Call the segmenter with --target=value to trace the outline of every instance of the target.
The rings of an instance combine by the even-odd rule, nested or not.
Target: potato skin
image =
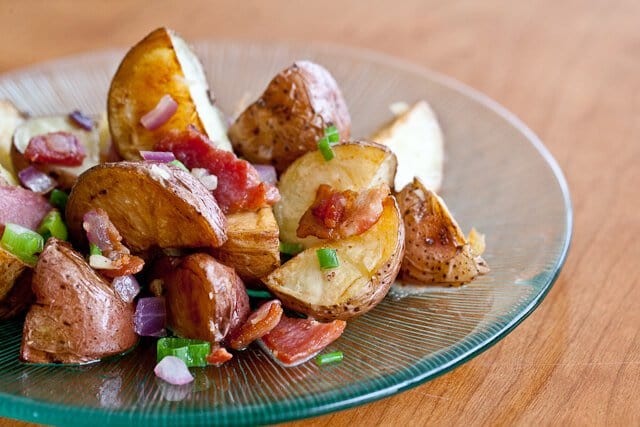
[[[8,295],[18,278],[26,270],[30,267],[13,254],[0,247],[0,302]]]
[[[282,172],[297,158],[306,152],[316,150],[318,139],[324,136],[324,129],[331,124],[336,126],[342,139],[349,139],[351,122],[346,103],[337,84],[329,72],[320,65],[307,61],[298,61],[275,76],[259,99],[245,110],[229,129],[228,134],[235,151],[252,163],[265,164],[273,164],[278,172]]]
[[[33,302],[35,298],[31,287],[33,270],[29,268],[23,271],[16,279],[8,293],[4,296],[0,302],[0,320],[6,320],[17,316],[27,309]]]
[[[249,314],[249,300],[242,281],[232,269],[216,261],[212,256],[202,253],[198,253],[169,261],[173,268],[167,268],[167,261],[161,259],[160,263],[165,265],[156,270],[165,272],[160,278],[164,283],[168,324],[175,334],[185,338],[200,339],[212,342],[220,342],[233,330],[242,324]]]
[[[110,284],[90,267],[79,253],[73,250],[69,244],[51,237],[47,242],[35,268],[32,285],[36,298],[27,315],[24,326],[20,357],[24,361],[36,363],[85,363],[98,360],[104,357],[120,353],[132,347],[137,341],[133,323],[134,308],[133,304],[124,302],[113,289]]]
[[[345,320],[361,315],[372,309],[386,296],[398,273],[404,253],[404,228],[399,209],[394,197],[390,196],[385,199],[383,213],[378,222],[363,234],[335,241],[326,241],[299,254],[264,279],[266,285],[282,302],[286,307],[322,321]],[[340,260],[340,268],[326,271],[320,270],[317,259],[316,249],[321,247],[335,249]],[[319,294],[330,292],[333,287],[337,290],[330,301],[316,302],[310,301]]]
[[[219,248],[215,249],[212,253],[220,262],[233,268],[246,284],[261,285],[260,279],[280,266],[279,239],[279,231],[271,207],[266,207],[254,212],[245,212],[227,215],[227,241]]]
[[[189,173],[171,165],[142,162],[119,162],[99,165],[82,174],[72,189],[66,208],[66,219],[73,242],[85,242],[82,220],[84,214],[92,209],[103,208],[123,238],[124,244],[134,253],[142,253],[155,247],[166,248],[177,248],[218,247],[226,241],[226,220],[213,197],[200,181]]]

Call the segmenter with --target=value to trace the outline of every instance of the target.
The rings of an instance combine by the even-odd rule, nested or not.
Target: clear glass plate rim
[[[224,414],[236,420],[239,415],[252,413],[253,423],[259,418],[264,423],[275,423],[316,416],[368,403],[412,388],[446,373],[478,355],[498,342],[534,311],[548,293],[564,265],[570,245],[573,227],[573,210],[568,185],[563,173],[555,159],[539,138],[515,115],[488,96],[453,78],[393,56],[368,49],[316,42],[261,42],[227,39],[201,40],[193,44],[199,49],[211,44],[223,45],[254,46],[258,45],[267,49],[292,49],[309,48],[314,51],[360,59],[368,62],[400,69],[445,86],[488,108],[524,135],[540,154],[551,170],[561,191],[564,204],[565,229],[561,251],[540,290],[513,318],[490,338],[479,343],[463,353],[434,369],[424,370],[424,357],[412,366],[424,371],[418,376],[401,371],[393,374],[391,384],[381,388],[378,383],[379,379],[372,379],[362,383],[350,392],[336,398],[333,390],[315,396],[294,398],[281,402],[276,402],[260,405],[231,406],[223,408],[215,408],[210,411],[181,411],[175,415],[183,423],[212,421],[209,417],[215,413],[217,418]],[[63,406],[0,392],[0,404],[8,411],[3,415],[38,422],[45,422],[49,419],[73,418],[83,415],[93,415],[101,410],[97,408]],[[0,75],[0,80],[10,80],[26,73],[58,68],[69,62],[82,60],[90,62],[123,53],[125,49],[107,49],[99,51],[75,54],[7,71]],[[138,410],[105,410],[106,423],[132,422],[142,414]],[[145,422],[166,421],[172,414],[161,411],[154,413],[142,413]],[[25,413],[25,405],[29,406],[29,413]],[[330,395],[330,400],[321,398]],[[325,399],[326,403],[316,404]]]

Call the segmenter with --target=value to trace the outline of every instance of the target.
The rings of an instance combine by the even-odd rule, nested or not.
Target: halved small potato
[[[411,107],[407,106],[403,111],[399,113],[393,121],[379,130],[369,139],[389,147],[396,155],[398,159],[398,168],[394,184],[397,192],[412,182],[414,177],[420,178],[427,188],[438,193],[442,184],[443,174],[444,153],[442,132],[434,112],[426,101],[419,101]]]
[[[280,266],[279,239],[279,230],[271,207],[266,207],[254,212],[244,212],[227,215],[227,242],[213,252],[215,257],[222,263],[234,268],[245,283],[259,283],[261,278],[265,276]]]
[[[66,115],[31,117],[17,127],[13,136],[13,144],[11,150],[11,157],[16,173],[32,164],[24,157],[24,153],[33,137],[52,132],[67,132],[75,135],[84,147],[86,155],[81,165],[73,167],[56,165],[34,164],[36,168],[48,174],[57,180],[61,188],[70,189],[78,176],[88,169],[100,163],[102,147],[105,143],[101,138],[101,131],[98,125],[100,116],[93,116],[96,126],[90,131],[85,130],[76,124]]]
[[[356,191],[383,184],[392,186],[397,164],[395,155],[387,148],[378,144],[361,141],[338,144],[332,148],[335,156],[332,160],[326,161],[319,151],[309,152],[296,160],[281,177],[278,186],[282,198],[274,207],[274,213],[280,229],[280,237],[282,241],[289,243],[301,243],[307,247],[320,241],[314,237],[298,238],[296,232],[300,219],[314,201],[318,187],[322,184],[329,185],[338,191],[351,190]]]
[[[146,162],[119,162],[102,164],[87,171],[79,177],[71,192],[66,208],[66,219],[72,239],[77,242],[85,241],[82,225],[84,214],[90,210],[100,208],[104,209],[122,237],[125,245],[134,253],[142,253],[154,247],[167,248],[205,248],[218,247],[226,241],[226,220],[212,195],[199,180],[189,173],[171,165]]]
[[[229,137],[239,155],[254,163],[265,164],[273,164],[279,172],[283,172],[294,160],[305,153],[316,149],[318,140],[323,137],[325,128],[332,124],[336,127],[342,139],[349,139],[351,121],[345,101],[335,80],[324,67],[309,61],[298,61],[274,77],[258,100],[251,105],[240,115],[229,129]]]
[[[401,267],[399,279],[408,284],[444,284],[452,286],[461,285],[470,281],[478,275],[488,272],[487,263],[472,248],[479,252],[484,249],[484,237],[473,231],[470,235],[473,245],[467,240],[441,198],[429,190],[416,178],[413,183],[406,186],[397,196],[406,231],[406,251]]]
[[[343,320],[360,315],[370,310],[384,298],[397,275],[404,252],[404,228],[398,207],[394,198],[390,195],[383,203],[384,208],[380,218],[370,229],[359,235],[340,240],[328,241],[305,250],[266,277],[263,282],[288,308],[301,312],[319,320],[329,321],[337,319]],[[336,269],[324,270],[320,268],[316,249],[327,248],[336,250],[340,265]]]
[[[130,49],[122,61],[112,80],[108,96],[108,116],[113,142],[119,153],[126,160],[140,159],[139,150],[152,150],[159,136],[168,130],[175,129],[183,130],[191,124],[210,138],[220,148],[231,151],[231,146],[226,134],[226,125],[222,114],[211,103],[208,84],[201,64],[195,54],[184,40],[174,32],[166,28],[158,28]],[[158,128],[151,131],[142,126],[140,119],[155,107],[164,95],[169,95],[178,103],[178,108],[174,115]]]
[[[0,100],[0,165],[10,173],[14,173],[13,167],[10,154],[12,143],[12,137],[16,128],[27,118],[26,114],[17,109],[13,103],[8,100]]]

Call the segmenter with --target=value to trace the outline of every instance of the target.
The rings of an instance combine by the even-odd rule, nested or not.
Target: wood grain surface
[[[65,55],[109,47],[130,45],[156,26],[167,25],[179,30],[187,39],[218,38],[325,41],[379,50],[450,75],[484,92],[523,119],[549,147],[568,178],[575,211],[574,241],[562,274],[542,305],[521,325],[497,345],[470,362],[437,379],[399,395],[356,408],[291,425],[353,425],[640,425],[640,416],[640,106],[640,3],[636,0],[541,0],[528,2],[507,0],[350,2],[334,1],[292,3],[274,0],[237,2],[100,2],[42,1],[0,2],[0,72]],[[17,421],[0,420],[0,426],[27,426]]]

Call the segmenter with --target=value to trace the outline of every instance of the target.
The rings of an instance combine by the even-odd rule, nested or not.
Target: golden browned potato
[[[406,186],[397,196],[399,206],[402,213],[406,231],[406,251],[402,264],[399,279],[405,283],[418,284],[444,284],[452,286],[461,285],[470,281],[478,275],[488,272],[487,263],[472,248],[441,198],[424,187],[420,180],[416,178],[413,183]],[[479,252],[484,249],[484,238],[474,231],[469,235],[474,242],[475,250]]]
[[[21,359],[28,362],[39,363],[85,363],[123,352],[136,344],[137,338],[134,329],[134,304],[124,302],[105,279],[94,271],[86,262],[83,257],[68,244],[51,237],[47,242],[35,268],[32,285],[36,298],[27,315],[24,326],[21,350]]]
[[[155,277],[163,281],[167,308],[167,322],[172,331],[180,337],[205,340],[211,342],[220,342],[233,330],[243,323],[249,313],[249,300],[242,281],[233,269],[218,262],[211,256],[200,252],[176,259],[158,261],[162,265],[155,270],[162,273]]]
[[[401,110],[394,120],[379,130],[369,139],[389,147],[398,158],[398,168],[394,184],[397,192],[412,182],[414,177],[418,177],[431,191],[438,192],[441,186],[443,177],[444,152],[442,131],[434,112],[426,101],[420,101],[411,106],[403,105]]]
[[[366,313],[381,301],[389,290],[397,275],[404,252],[404,228],[398,207],[394,198],[389,195],[383,203],[384,208],[381,217],[370,229],[361,234],[343,239],[323,242],[302,252],[266,277],[263,282],[288,308],[304,313],[318,320],[329,321],[337,319],[343,320]],[[336,250],[340,266],[329,270],[321,270],[316,252],[317,248],[327,248]]]
[[[260,279],[280,266],[279,239],[279,230],[271,207],[266,207],[254,212],[244,212],[227,215],[227,242],[212,253],[222,263],[234,268],[245,283],[261,283]]]
[[[72,190],[66,208],[66,221],[73,241],[84,242],[83,215],[91,209],[103,208],[122,237],[125,245],[134,253],[142,253],[155,247],[166,248],[205,248],[218,247],[226,241],[226,220],[213,197],[200,181],[188,172],[172,165],[146,162],[121,162],[100,164],[81,175]]]
[[[4,300],[7,295],[11,290],[19,276],[30,267],[17,257],[0,246],[0,301]]]
[[[253,163],[266,164],[273,164],[279,172],[283,172],[294,160],[309,151],[316,150],[318,140],[324,136],[324,129],[331,124],[336,126],[342,139],[349,139],[351,122],[346,104],[336,82],[328,71],[320,65],[307,61],[297,61],[293,65],[279,73],[270,83],[260,98],[243,112],[229,129],[229,137],[237,153]]]
[[[155,143],[161,134],[172,129],[184,130],[189,125],[193,125],[221,148],[231,151],[231,146],[226,135],[226,125],[222,115],[211,103],[209,89],[202,65],[187,43],[173,31],[166,28],[158,28],[128,51],[112,80],[108,96],[108,116],[113,142],[119,153],[124,159],[133,160],[140,158],[139,150],[153,150]],[[141,125],[140,119],[155,107],[164,95],[170,95],[178,105],[176,112],[166,122],[156,129],[150,130]]]
[[[18,277],[8,293],[0,301],[0,320],[10,319],[20,314],[28,308],[34,300],[34,296],[31,285],[32,281],[32,268],[27,268]]]
[[[62,189],[70,189],[79,175],[88,169],[100,163],[103,147],[106,142],[103,140],[99,124],[100,116],[92,116],[96,124],[92,130],[88,131],[75,124],[67,115],[58,115],[29,118],[16,128],[11,149],[11,157],[16,173],[32,164],[24,157],[24,153],[33,137],[53,132],[67,132],[75,135],[85,150],[86,156],[80,166],[67,166],[40,164],[33,164],[36,168],[55,178]]]
[[[10,154],[12,143],[12,137],[16,128],[25,120],[26,114],[22,113],[11,101],[2,99],[4,100],[0,100],[0,166],[11,174],[15,173],[11,159]]]
[[[333,147],[334,157],[331,161],[326,161],[318,151],[310,152],[297,159],[281,177],[278,184],[281,200],[274,207],[274,213],[280,229],[280,237],[282,241],[289,243],[301,243],[307,247],[319,242],[315,237],[299,238],[296,233],[300,219],[314,201],[318,187],[322,184],[329,185],[338,191],[351,190],[356,191],[384,184],[391,188],[395,174],[397,161],[395,155],[386,147],[376,144],[365,142],[348,142]]]

